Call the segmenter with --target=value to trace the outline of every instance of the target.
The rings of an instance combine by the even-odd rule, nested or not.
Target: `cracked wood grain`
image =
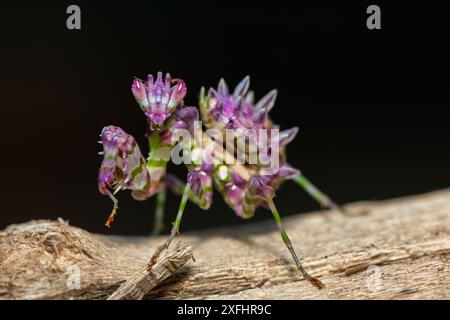
[[[178,242],[174,250],[169,249],[163,252],[156,263],[152,267],[150,271],[148,265],[147,265],[127,279],[117,290],[108,297],[108,300],[140,300],[155,287],[160,284],[174,273],[185,264],[188,260],[193,259],[192,250],[190,245]]]

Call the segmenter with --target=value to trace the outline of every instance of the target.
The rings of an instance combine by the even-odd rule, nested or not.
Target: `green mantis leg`
[[[187,203],[189,197],[190,189],[190,185],[191,184],[187,183],[184,189],[182,198],[179,207],[177,215],[172,227],[171,232],[167,240],[160,246],[157,249],[150,260],[148,266],[149,271],[156,262],[161,253],[169,247],[173,239],[179,232],[179,228],[185,207]]]
[[[314,185],[302,174],[292,179],[300,186],[313,198],[323,207],[326,208],[339,210],[343,215],[348,215],[347,211],[343,208],[338,205],[334,202],[325,194],[321,191]]]
[[[171,174],[166,174],[165,180],[164,182],[169,189],[176,195],[183,195],[183,194],[185,190],[186,186],[180,179],[175,176]],[[208,209],[203,205],[204,203],[204,199],[202,199],[197,196],[190,189],[188,197],[188,200],[197,205],[201,208],[204,209]]]
[[[154,221],[152,233],[152,235],[159,235],[163,229],[164,227],[164,213],[166,198],[166,188],[167,187],[163,186],[160,191],[157,195],[156,200],[156,205]]]
[[[309,275],[302,265],[298,257],[295,252],[289,237],[283,225],[278,211],[274,204],[274,203],[271,197],[267,197],[266,200],[271,210],[281,235],[283,241],[290,252],[295,262],[298,269],[303,275],[305,279],[315,286],[320,289],[325,288],[321,281]]]

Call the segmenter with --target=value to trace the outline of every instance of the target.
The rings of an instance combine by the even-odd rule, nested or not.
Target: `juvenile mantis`
[[[258,207],[263,206],[270,210],[280,232],[283,241],[290,252],[298,269],[306,279],[319,289],[324,287],[321,281],[313,277],[305,270],[295,252],[273,200],[277,189],[285,180],[293,180],[317,201],[323,207],[341,210],[331,199],[317,188],[298,170],[290,166],[286,161],[285,147],[296,135],[298,131],[296,127],[278,132],[278,128],[269,120],[268,113],[273,107],[278,93],[273,89],[255,104],[253,91],[249,91],[250,80],[248,76],[241,81],[231,94],[225,81],[221,78],[217,89],[210,88],[206,95],[204,87],[200,91],[199,108],[186,106],[182,103],[188,89],[182,79],[174,79],[167,73],[164,79],[162,73],[158,72],[156,80],[150,74],[146,81],[133,79],[131,90],[138,104],[148,119],[147,137],[149,142],[149,156],[144,158],[134,138],[119,127],[113,126],[104,127],[100,135],[100,142],[103,146],[103,160],[99,171],[98,186],[101,193],[110,197],[113,202],[113,209],[106,222],[109,228],[118,210],[118,201],[115,196],[120,190],[129,189],[134,199],[145,200],[156,195],[156,208],[153,233],[158,234],[163,226],[164,206],[167,188],[181,196],[178,212],[167,240],[156,250],[148,265],[150,269],[157,260],[161,252],[168,248],[174,237],[178,234],[181,221],[187,202],[191,201],[203,209],[209,209],[212,203],[212,193],[214,187],[220,192],[226,202],[239,216],[245,219],[251,218]],[[174,176],[165,172],[171,150],[181,146],[188,172],[186,185]],[[235,142],[248,145],[235,157],[229,150],[230,144],[234,147]],[[179,138],[178,131],[188,132],[193,138]],[[225,138],[230,131],[239,132],[231,140]],[[273,168],[264,159],[276,160],[277,168]],[[264,139],[253,133],[265,131],[268,138]],[[202,119],[204,129],[198,127],[198,119]],[[262,157],[253,157],[256,149],[260,156],[262,144]],[[223,161],[231,157],[234,161]],[[270,146],[264,145],[269,140]]]

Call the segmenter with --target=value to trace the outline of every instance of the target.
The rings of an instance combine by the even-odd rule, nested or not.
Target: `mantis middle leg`
[[[161,245],[157,249],[150,260],[148,267],[150,270],[157,260],[161,253],[169,247],[175,236],[179,233],[179,229],[185,208],[190,196],[205,208],[209,207],[212,202],[212,181],[210,173],[200,170],[193,170],[189,172],[187,182],[183,189],[182,197],[179,206],[176,218],[174,222],[168,239]]]

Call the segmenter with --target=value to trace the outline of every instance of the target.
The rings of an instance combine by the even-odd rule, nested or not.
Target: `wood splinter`
[[[189,260],[193,259],[192,248],[190,244],[178,242],[173,250],[165,250],[158,259],[149,272],[147,265],[142,268],[128,279],[112,294],[108,298],[108,300],[140,300],[154,288],[177,271],[180,268]]]

